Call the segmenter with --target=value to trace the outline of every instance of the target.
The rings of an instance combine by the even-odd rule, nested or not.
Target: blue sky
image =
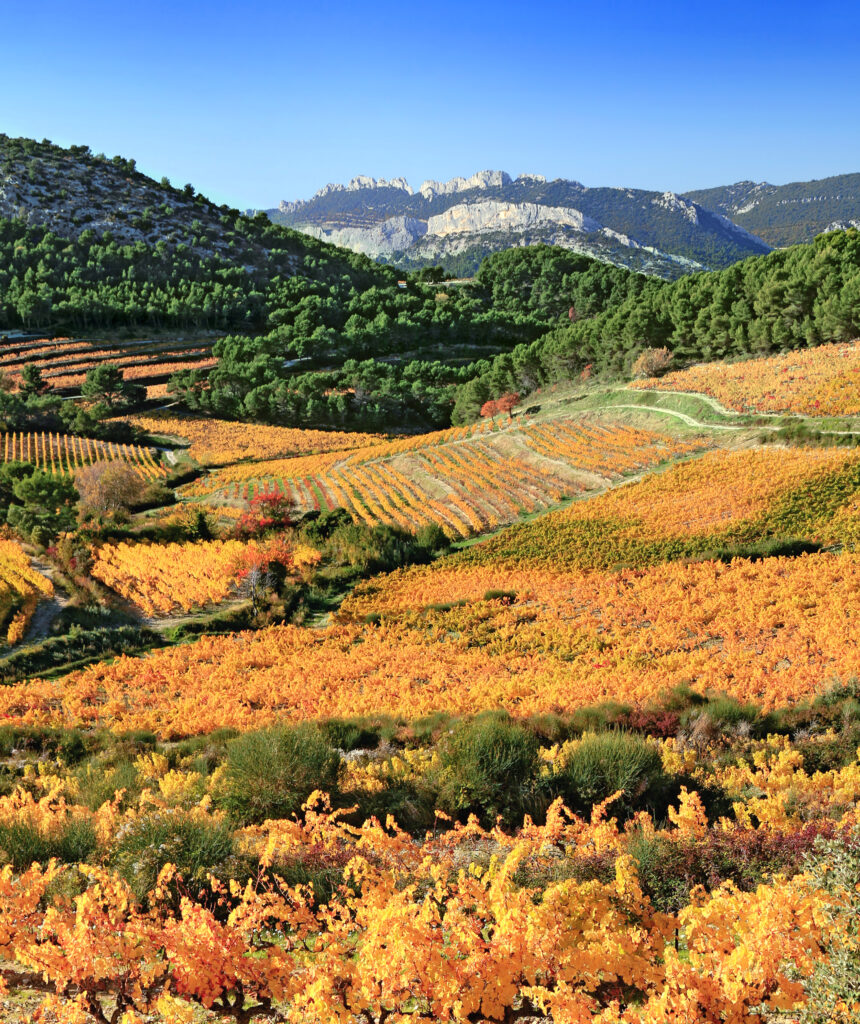
[[[533,0],[488,3],[296,2],[143,0],[138,3],[1,0],[0,131],[134,157],[144,172],[182,184],[189,181],[215,200],[246,208],[306,197],[328,181],[347,181],[352,175],[405,176],[413,185],[488,168],[574,178],[588,185],[621,185],[681,191],[749,178],[780,183],[860,170],[860,3],[834,0],[809,3],[663,2],[556,3]]]

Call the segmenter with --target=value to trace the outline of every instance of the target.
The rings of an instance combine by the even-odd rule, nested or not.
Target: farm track
[[[47,636],[54,621],[71,602],[65,592],[56,581],[56,575],[52,566],[32,555],[29,562],[32,568],[51,582],[54,592],[52,597],[39,602],[33,614],[22,641],[23,644],[33,643],[43,639]]]
[[[624,409],[668,415],[679,419],[687,425],[704,430],[720,430],[739,431],[744,430],[777,431],[782,429],[780,425],[762,424],[719,424],[700,421],[685,413],[657,406],[633,404],[613,404],[602,407],[607,410],[616,409]],[[714,399],[694,392],[662,391],[654,393],[679,395],[688,398],[700,399],[710,406],[717,412],[728,417],[743,415],[724,408]],[[800,423],[808,425],[814,424],[814,419],[796,414],[756,413],[755,415],[782,419],[789,415]],[[813,425],[811,429],[816,429],[818,433],[830,436],[855,436],[860,434],[860,430],[818,430]],[[619,388],[616,393],[630,392],[628,388]]]

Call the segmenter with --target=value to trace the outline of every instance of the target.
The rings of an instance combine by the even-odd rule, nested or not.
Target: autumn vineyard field
[[[459,429],[369,445],[356,451],[234,465],[213,473],[185,488],[184,495],[227,504],[252,499],[256,494],[279,492],[303,510],[346,508],[356,522],[392,524],[410,530],[435,522],[452,537],[466,537],[513,521],[523,514],[540,511],[570,496],[579,495],[604,483],[701,450],[706,441],[683,442],[652,431],[592,423],[538,423],[512,428],[498,420],[473,429]]]
[[[101,441],[86,437],[47,432],[12,433],[0,434],[0,448],[4,463],[21,461],[31,463],[43,470],[53,473],[73,474],[76,470],[88,465],[103,462],[122,462],[132,466],[147,480],[165,476],[167,471],[151,448],[140,446]]]
[[[13,645],[23,638],[38,603],[41,599],[49,597],[54,593],[50,580],[32,568],[28,557],[19,544],[12,540],[2,539],[0,543],[0,629],[5,635],[6,644]]]
[[[586,407],[587,385],[460,428],[400,436],[242,424],[166,409],[117,416],[136,443],[121,444],[49,431],[0,434],[1,467],[29,463],[69,481],[86,466],[126,462],[158,498],[130,510],[90,510],[43,547],[2,529],[0,563],[0,1019],[31,1024],[437,1024],[856,1024],[860,855],[860,457],[848,427],[789,445],[744,422],[710,427],[643,408]],[[673,373],[634,386],[707,395],[739,413],[789,412],[815,420],[859,413],[855,344]],[[55,381],[71,381],[97,352],[76,341],[56,349],[33,340],[0,353],[6,373],[37,356]],[[188,345],[148,353],[151,368],[184,354],[208,359]]]
[[[860,414],[860,343],[834,344],[731,364],[705,364],[666,374],[662,378],[633,382],[639,388],[701,393],[717,399],[725,406],[739,412],[799,414],[809,416],[840,416]]]
[[[0,342],[0,371],[14,383],[19,383],[22,368],[28,364],[38,367],[46,383],[55,389],[70,391],[80,388],[88,370],[107,363],[122,369],[125,379],[155,386],[160,382],[166,381],[170,374],[186,369],[209,369],[216,364],[211,355],[211,342],[190,342],[130,341],[123,343],[100,343],[67,338],[21,340],[13,338]]]

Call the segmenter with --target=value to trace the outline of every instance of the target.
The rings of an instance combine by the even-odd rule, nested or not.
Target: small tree
[[[520,394],[516,392],[508,392],[499,397],[495,403],[497,412],[501,414],[506,413],[512,421],[513,418],[513,409],[520,401]]]
[[[497,405],[495,400],[488,400],[480,407],[480,416],[483,418],[490,418],[496,415],[497,409]]]
[[[13,494],[18,504],[12,504],[7,511],[7,523],[20,534],[39,544],[45,544],[56,538],[59,533],[73,528],[75,521],[75,505],[79,496],[71,478],[37,470],[31,475],[13,483]]]
[[[22,393],[28,396],[40,395],[49,390],[51,385],[44,379],[41,369],[37,364],[29,363],[22,368],[20,389]]]
[[[662,347],[660,348],[646,348],[641,352],[632,365],[632,372],[634,377],[658,377],[667,371],[672,362],[673,357],[668,348]]]
[[[250,501],[249,508],[238,521],[236,527],[236,535],[241,538],[260,536],[270,531],[285,529],[292,524],[294,510],[292,501],[280,491],[267,491],[259,494]]]
[[[79,492],[81,505],[84,509],[101,514],[108,513],[126,512],[142,499],[147,485],[138,473],[128,464],[117,461],[94,464],[80,469],[75,476],[75,484]]]
[[[250,599],[254,617],[260,613],[265,596],[277,590],[283,583],[293,564],[293,552],[287,545],[283,537],[275,537],[267,541],[256,543],[252,542],[244,551],[238,563],[236,573],[238,594]]]
[[[113,364],[103,363],[89,370],[81,389],[82,395],[112,410],[117,407],[130,405],[140,401],[145,394],[145,388],[125,380],[121,369]]]

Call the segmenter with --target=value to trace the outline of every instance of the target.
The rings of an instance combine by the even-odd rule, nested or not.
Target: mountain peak
[[[418,191],[427,198],[439,195],[448,195],[475,189],[484,189],[496,187],[502,187],[511,184],[512,178],[504,171],[484,170],[473,174],[470,178],[455,177],[444,183],[432,180],[427,180],[423,182]]]

